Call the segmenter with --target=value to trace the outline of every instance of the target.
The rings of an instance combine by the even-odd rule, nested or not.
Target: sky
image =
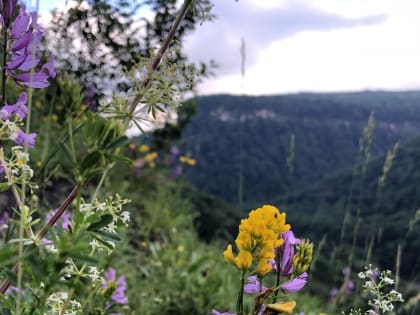
[[[420,0],[218,0],[214,0],[214,12],[218,18],[212,22],[203,24],[188,36],[184,44],[185,51],[192,61],[208,61],[212,59],[219,65],[215,72],[216,76],[205,80],[199,87],[199,94],[229,93],[234,94],[250,94],[255,95],[306,92],[327,92],[373,90],[407,90],[420,89]],[[40,13],[45,16],[49,9],[64,1],[48,0],[40,0]],[[241,37],[245,43],[245,76],[242,84],[241,73]]]

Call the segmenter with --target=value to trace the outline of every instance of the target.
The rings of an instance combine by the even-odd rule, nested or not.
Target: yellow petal
[[[296,302],[294,301],[288,301],[286,302],[281,302],[273,304],[268,304],[267,307],[269,309],[277,312],[282,313],[292,314],[293,310],[296,305]]]
[[[227,248],[223,253],[224,258],[226,261],[231,263],[236,266],[235,257],[234,257],[231,244],[230,243],[227,247]]]
[[[238,254],[236,258],[236,263],[237,267],[243,270],[249,269],[252,264],[252,255],[249,251],[243,250],[241,250]]]

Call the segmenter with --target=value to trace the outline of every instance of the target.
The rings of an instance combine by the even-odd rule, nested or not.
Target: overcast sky
[[[214,0],[214,13],[218,16],[214,22],[204,24],[188,37],[184,47],[191,60],[207,61],[212,59],[219,65],[215,78],[205,80],[199,89],[202,94],[216,93],[253,94],[273,94],[306,91],[349,91],[373,89],[394,90],[420,89],[420,0],[222,0]],[[240,47],[242,37],[246,44],[246,72],[243,89],[241,85],[241,66]],[[41,0],[41,14],[58,1],[53,0]]]

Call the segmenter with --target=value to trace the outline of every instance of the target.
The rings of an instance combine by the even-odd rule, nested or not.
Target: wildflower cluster
[[[286,224],[286,214],[279,211],[276,207],[269,205],[250,211],[248,218],[242,220],[239,226],[239,233],[235,241],[238,252],[235,256],[231,243],[223,253],[225,259],[237,268],[241,273],[241,286],[238,298],[237,311],[239,315],[244,315],[243,293],[257,294],[252,314],[269,314],[286,313],[291,314],[296,305],[295,301],[287,299],[286,292],[298,292],[306,285],[308,276],[307,274],[312,258],[313,244],[307,240],[296,239],[289,224]],[[274,287],[265,287],[262,282],[270,273],[276,275],[276,283]],[[223,313],[213,310],[213,314],[233,314],[231,313]],[[248,283],[244,284],[246,277]],[[280,301],[276,302],[279,297]]]
[[[197,162],[194,158],[186,155],[181,155],[181,151],[178,147],[174,145],[169,148],[169,152],[158,152],[151,150],[149,146],[145,144],[141,144],[137,146],[135,143],[130,143],[129,148],[134,159],[132,163],[133,171],[134,175],[139,176],[142,174],[142,170],[147,169],[145,168],[153,169],[159,166],[166,167],[169,171],[169,179],[174,180],[180,176],[183,172],[184,165],[191,167],[195,166]],[[136,157],[136,155],[132,153],[136,152],[140,153],[140,157]]]
[[[0,147],[0,173],[6,172],[9,186],[20,179],[28,180],[34,174],[27,164],[29,157],[23,151],[21,146],[26,146],[32,148],[35,144],[36,133],[26,133],[20,129],[28,112],[27,103],[28,99],[27,93],[23,91],[13,105],[8,105],[6,91],[6,81],[8,77],[14,80],[18,85],[36,88],[44,88],[50,84],[48,79],[56,76],[53,64],[54,59],[52,55],[49,61],[43,64],[39,71],[34,71],[41,61],[39,44],[43,35],[43,30],[37,23],[37,14],[33,12],[28,13],[25,6],[17,7],[17,0],[0,1],[0,25],[3,32],[3,58],[1,100],[2,104],[0,111],[0,140],[10,140],[19,146],[12,149],[12,157],[8,157]]]
[[[350,311],[349,315],[378,315],[393,311],[395,302],[404,302],[402,294],[394,289],[389,290],[387,287],[394,284],[394,280],[391,278],[392,274],[390,270],[386,270],[381,272],[376,268],[372,268],[371,264],[367,267],[365,267],[365,271],[358,274],[358,278],[365,280],[363,287],[366,294],[370,296],[368,304],[371,308],[364,312],[359,309]]]
[[[117,193],[115,197],[111,196],[101,203],[97,200],[93,203],[83,203],[80,209],[84,216],[84,223],[87,229],[92,234],[92,239],[90,242],[92,253],[105,251],[106,250],[110,255],[115,247],[115,240],[118,240],[117,228],[120,224],[127,226],[130,219],[130,212],[121,210],[124,205],[130,202],[128,199],[123,199]]]

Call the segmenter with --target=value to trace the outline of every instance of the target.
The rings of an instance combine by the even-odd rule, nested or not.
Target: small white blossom
[[[121,213],[121,218],[124,224],[127,224],[130,220],[130,214],[131,216],[130,212],[126,211],[125,211]]]

